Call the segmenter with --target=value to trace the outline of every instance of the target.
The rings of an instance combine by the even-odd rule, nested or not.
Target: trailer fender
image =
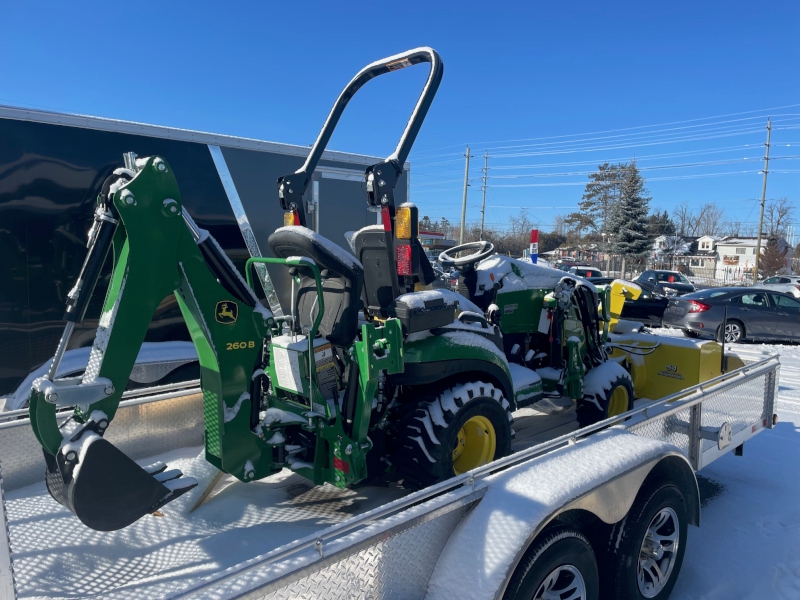
[[[427,597],[431,599],[481,598],[490,599],[502,597],[509,579],[528,546],[553,519],[568,510],[587,510],[608,524],[619,521],[629,510],[640,488],[650,474],[675,476],[687,496],[691,522],[696,523],[699,517],[699,495],[693,473],[683,457],[677,453],[675,447],[660,441],[637,436],[620,427],[614,427],[488,477],[480,483],[488,488],[483,498],[458,526],[442,551],[430,581]]]

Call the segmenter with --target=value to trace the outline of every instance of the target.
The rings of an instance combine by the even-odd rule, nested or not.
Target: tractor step
[[[109,442],[90,430],[85,430],[77,441],[64,445],[56,457],[44,451],[47,470],[45,479],[48,491],[53,498],[72,512],[89,528],[99,531],[113,531],[126,527],[143,516],[152,513],[196,486],[198,481],[190,477],[182,478],[182,473],[176,469],[167,471],[164,463],[143,468]]]

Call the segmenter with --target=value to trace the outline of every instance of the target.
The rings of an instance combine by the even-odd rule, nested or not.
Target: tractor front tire
[[[633,385],[629,377],[619,376],[613,382],[609,390],[603,390],[602,394],[588,395],[578,401],[576,408],[576,418],[580,427],[584,427],[628,411],[634,408],[634,398]]]
[[[396,447],[392,460],[405,483],[414,488],[421,488],[440,482],[509,454],[512,434],[510,405],[498,388],[491,384],[479,382],[457,384],[432,398],[423,398],[408,404],[397,422],[398,433]]]

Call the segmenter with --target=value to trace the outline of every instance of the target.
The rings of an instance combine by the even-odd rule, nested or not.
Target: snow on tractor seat
[[[478,263],[476,268],[478,277],[476,295],[482,295],[484,290],[491,290],[496,281],[502,285],[499,293],[532,289],[553,289],[565,275],[563,271],[518,260],[502,255],[494,255]]]
[[[289,226],[276,229],[274,233],[289,231],[303,236],[312,241],[312,243],[323,248],[343,263],[352,269],[363,271],[363,266],[356,258],[341,247],[330,240],[310,229],[300,226]]]

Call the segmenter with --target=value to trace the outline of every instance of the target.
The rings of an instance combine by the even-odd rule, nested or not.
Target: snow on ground
[[[702,508],[700,528],[690,527],[688,545],[681,573],[671,598],[675,600],[712,600],[729,598],[759,600],[797,600],[800,596],[800,346],[740,344],[734,346],[733,351],[763,350],[780,353],[781,363],[777,426],[771,431],[764,431],[745,444],[744,456],[736,457],[731,452],[702,471],[701,475],[723,486],[723,492]]]

